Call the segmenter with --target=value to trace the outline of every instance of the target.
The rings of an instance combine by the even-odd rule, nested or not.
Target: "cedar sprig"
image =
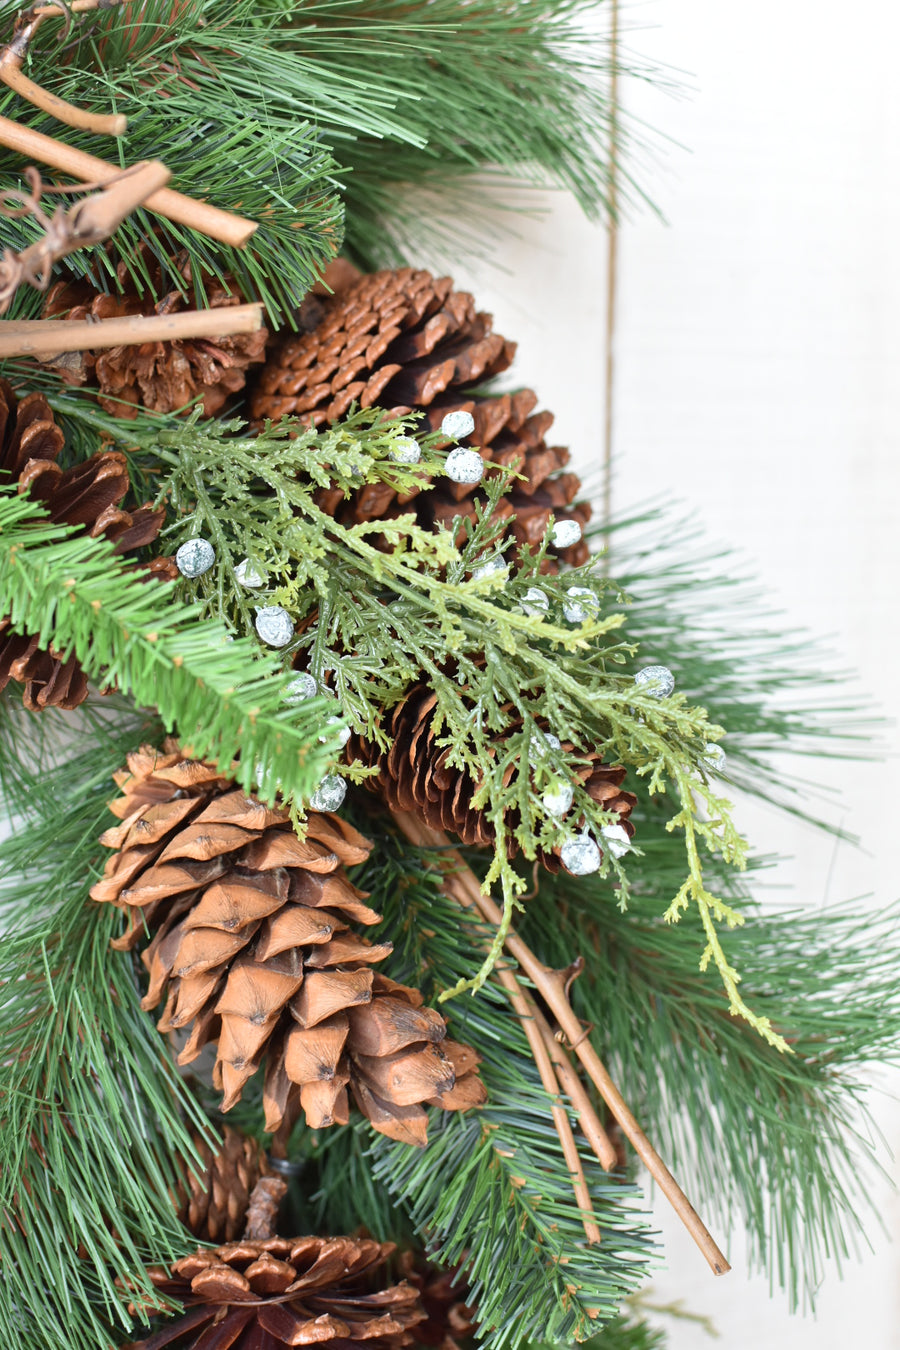
[[[437,695],[435,729],[456,764],[479,785],[473,804],[484,807],[497,837],[486,884],[500,883],[504,920],[482,968],[451,992],[480,988],[497,958],[525,883],[509,862],[511,837],[528,859],[567,837],[543,809],[541,795],[552,783],[569,782],[575,793],[574,808],[596,832],[614,820],[590,799],[572,770],[580,763],[578,748],[572,763],[543,743],[543,729],[646,777],[653,794],[672,790],[678,805],[672,824],[684,832],[689,877],[667,912],[674,921],[687,900],[699,908],[707,927],[704,960],[716,963],[734,1010],[782,1048],[785,1043],[743,1002],[718,934],[718,925],[737,926],[742,915],[706,888],[699,844],[741,867],[745,849],[724,799],[713,789],[703,764],[706,747],[723,733],[680,695],[662,702],[640,693],[617,669],[633,650],[619,638],[625,617],[607,604],[608,584],[591,565],[554,578],[539,575],[540,553],[519,564],[510,559],[506,578],[476,578],[476,568],[502,552],[504,541],[492,516],[510,476],[500,469],[485,474],[486,501],[458,549],[452,531],[425,532],[410,515],[394,521],[342,526],[315,502],[315,487],[332,483],[349,491],[363,482],[388,482],[401,491],[419,472],[390,459],[401,438],[416,433],[416,422],[361,409],[336,428],[318,432],[288,419],[254,437],[238,436],[239,424],[178,423],[156,435],[151,451],[167,466],[158,498],[174,511],[173,544],[197,534],[215,539],[219,564],[195,588],[210,611],[246,632],[250,603],[234,576],[234,563],[248,555],[269,574],[258,600],[284,605],[304,628],[285,654],[301,654],[318,682],[332,685],[344,712],[361,733],[385,745],[382,716],[415,680],[427,679]],[[597,611],[575,626],[562,617],[566,591],[573,583],[591,588]],[[615,877],[622,905],[627,901],[628,868],[606,849],[600,875]],[[521,605],[526,591],[538,582],[549,598],[548,616],[529,614]],[[425,472],[441,471],[435,437],[423,439]],[[376,531],[387,539],[389,550],[376,548],[369,538]]]

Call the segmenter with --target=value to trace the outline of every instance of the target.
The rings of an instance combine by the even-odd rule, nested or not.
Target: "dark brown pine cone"
[[[386,752],[373,743],[354,735],[346,746],[347,757],[378,768],[378,775],[365,779],[366,785],[380,794],[391,810],[414,812],[433,827],[456,834],[465,844],[480,847],[493,845],[496,834],[484,810],[471,805],[477,786],[466,772],[447,763],[451,748],[438,746],[433,724],[436,696],[427,684],[419,684],[388,714],[386,728],[393,742]],[[625,767],[608,765],[592,754],[589,765],[576,770],[588,794],[603,810],[617,813],[619,821],[631,838],[635,829],[628,818],[637,798],[620,787],[626,775]],[[539,853],[540,859],[549,870],[558,871],[561,865],[557,853]],[[563,742],[562,751],[572,753],[574,745]]]
[[[164,510],[153,511],[147,505],[131,512],[120,506],[130,487],[126,457],[119,452],[103,451],[64,471],[55,463],[64,445],[63,435],[43,394],[33,392],[19,399],[10,384],[0,378],[0,482],[18,481],[20,491],[29,490],[31,496],[45,505],[53,522],[84,527],[91,537],[104,536],[115,544],[117,553],[127,554],[156,540],[164,519]],[[24,706],[35,711],[51,706],[70,710],[84,701],[88,692],[87,678],[74,657],[62,661],[53,650],[40,647],[36,637],[12,633],[7,617],[0,619],[0,691],[12,680],[24,683]],[[177,575],[169,559],[157,559],[147,571],[165,580]]]
[[[216,1244],[235,1241],[244,1231],[251,1196],[260,1178],[267,1175],[268,1167],[265,1152],[257,1142],[226,1125],[220,1146],[215,1152],[201,1135],[194,1136],[193,1143],[203,1162],[202,1168],[188,1167],[176,1191],[175,1202],[181,1222],[199,1239]]]
[[[174,1263],[170,1271],[155,1270],[148,1272],[159,1293],[184,1305],[184,1312],[174,1315],[159,1331],[129,1345],[123,1350],[279,1350],[283,1347],[322,1343],[344,1350],[364,1341],[366,1350],[402,1350],[413,1343],[412,1328],[424,1318],[416,1289],[406,1282],[390,1285],[383,1268],[394,1247],[365,1238],[332,1238],[304,1237],[291,1240],[276,1238],[245,1240],[203,1250]]]
[[[523,477],[514,481],[499,510],[509,520],[518,545],[539,545],[551,518],[587,525],[591,506],[576,501],[582,485],[576,474],[562,471],[570,458],[568,450],[547,445],[545,438],[554,418],[547,412],[535,413],[537,396],[529,390],[503,394],[483,394],[478,387],[511,365],[516,346],[492,331],[492,316],[477,312],[471,294],[452,291],[452,280],[405,267],[364,276],[321,304],[321,317],[311,331],[281,335],[269,346],[264,367],[255,377],[249,408],[256,423],[295,414],[318,427],[341,420],[355,400],[363,407],[379,406],[396,415],[420,410],[427,429],[438,430],[446,413],[463,409],[474,417],[475,431],[461,443],[479,447],[485,460],[516,469]],[[386,484],[365,485],[346,500],[339,490],[320,491],[318,503],[345,524],[392,518],[412,509],[425,527],[461,516],[474,519],[478,488],[442,477],[431,482],[423,475],[423,487],[415,497],[400,497]],[[577,565],[587,560],[588,548],[583,541],[558,551],[564,561]]]
[[[406,1250],[400,1254],[397,1264],[401,1274],[418,1290],[425,1316],[424,1320],[418,1323],[413,1334],[416,1344],[444,1350],[460,1350],[460,1344],[469,1341],[477,1327],[476,1311],[464,1301],[467,1294],[466,1280],[460,1278],[457,1270],[442,1270],[431,1265],[423,1254]]]
[[[207,1043],[218,1045],[213,1082],[224,1094],[222,1110],[230,1110],[265,1059],[266,1129],[288,1128],[302,1110],[313,1129],[348,1121],[348,1090],[376,1130],[407,1142],[425,1143],[428,1104],[461,1111],[485,1100],[474,1052],[446,1040],[445,1019],[425,1007],[418,991],[397,984],[371,969],[391,951],[391,943],[374,946],[356,933],[350,924],[371,925],[380,919],[347,877],[343,867],[366,859],[372,845],[337,816],[310,813],[304,841],[296,836],[287,811],[264,806],[209,764],[184,759],[171,739],[160,753],[149,746],[132,755],[117,779],[124,795],[110,805],[123,824],[103,834],[102,843],[117,850],[91,894],[95,900],[115,903],[129,914],[128,932],[113,945],[132,950],[148,931],[153,937],[142,957],[151,977],[143,1006],[150,1011],[166,996],[160,1031],[191,1031],[178,1057],[181,1064],[193,1062]]]
[[[120,418],[134,418],[139,407],[165,413],[180,410],[201,394],[204,417],[216,414],[229,396],[244,388],[248,366],[263,359],[268,332],[264,328],[250,334],[154,342],[85,352],[60,367],[60,373],[72,383],[85,381],[99,387],[99,402],[104,409]],[[231,277],[224,283],[211,275],[204,277],[205,302],[200,304],[187,259],[177,260],[185,290],[172,289],[156,304],[149,291],[139,297],[129,269],[121,262],[116,271],[121,291],[108,295],[85,279],[58,283],[48,292],[44,315],[68,320],[105,319],[129,315],[171,314],[187,309],[232,307],[244,301]],[[161,289],[161,268],[148,247],[143,248],[143,260],[158,295]]]

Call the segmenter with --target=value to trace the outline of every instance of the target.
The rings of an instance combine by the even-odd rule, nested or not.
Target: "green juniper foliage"
[[[675,802],[668,828],[681,832],[688,872],[667,903],[668,920],[695,906],[704,924],[703,965],[714,962],[729,994],[730,1008],[783,1048],[780,1038],[745,1004],[719,938],[718,925],[736,926],[742,916],[707,889],[701,848],[740,867],[745,848],[704,766],[709,745],[722,731],[680,695],[662,701],[640,691],[620,669],[631,648],[621,640],[622,613],[606,612],[608,588],[593,565],[550,579],[540,574],[541,552],[485,577],[476,570],[501,557],[509,542],[491,515],[510,478],[505,471],[488,470],[485,510],[459,550],[452,530],[424,532],[410,516],[342,526],[315,502],[315,488],[332,485],[349,492],[364,482],[387,482],[401,491],[424,472],[441,472],[441,458],[428,437],[421,466],[396,464],[390,454],[417,425],[369,410],[353,414],[340,426],[319,433],[286,421],[254,437],[236,436],[240,423],[160,422],[152,432],[130,427],[128,439],[163,467],[159,497],[176,513],[172,544],[200,535],[214,541],[218,565],[190,587],[210,612],[244,633],[251,617],[246,591],[234,577],[235,564],[247,557],[266,579],[256,598],[285,607],[301,628],[287,655],[301,652],[314,678],[332,687],[346,716],[362,735],[386,745],[383,716],[418,679],[426,678],[436,695],[435,730],[451,751],[449,762],[479,784],[472,803],[484,808],[495,834],[494,858],[485,881],[502,885],[504,923],[478,976],[455,989],[479,987],[497,956],[523,882],[508,860],[512,841],[530,859],[574,836],[576,818],[598,832],[613,821],[585,792],[575,770],[594,752],[645,777],[652,794],[671,792]],[[574,625],[564,618],[565,590],[574,583],[594,590],[597,611]],[[546,813],[541,796],[563,782],[574,792],[574,811],[562,825]],[[625,904],[629,870],[606,849],[600,874],[615,877]],[[547,616],[526,613],[521,600],[537,582],[549,597]],[[576,747],[571,761],[544,741],[547,729]]]

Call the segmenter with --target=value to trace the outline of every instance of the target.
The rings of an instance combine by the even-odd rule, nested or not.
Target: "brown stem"
[[[83,181],[106,183],[120,175],[121,170],[101,159],[76,149],[41,133],[22,126],[7,118],[0,116],[0,144],[21,153],[29,159],[48,165]],[[144,204],[149,209],[177,223],[185,225],[232,247],[244,247],[258,227],[256,223],[170,189],[165,188],[152,194]]]
[[[89,112],[67,102],[31,80],[22,70],[22,63],[30,41],[38,26],[39,20],[34,20],[19,31],[10,43],[0,51],[0,80],[27,101],[66,125],[98,134],[119,137],[127,130],[127,119],[123,114],[106,115]]]
[[[39,326],[14,322],[0,323],[0,359],[27,356],[40,359],[78,350],[95,350],[119,346],[139,345],[146,342],[218,337],[258,331],[262,324],[262,306],[257,303],[202,311],[185,311],[169,315],[131,316],[98,321],[47,321]]]
[[[243,1237],[248,1241],[264,1241],[276,1235],[277,1216],[280,1205],[288,1189],[287,1183],[281,1176],[265,1176],[256,1183],[250,1197]]]
[[[498,980],[508,993],[512,1007],[521,1022],[534,1057],[544,1090],[553,1098],[552,1112],[554,1123],[572,1179],[573,1189],[579,1206],[583,1212],[583,1226],[589,1243],[598,1244],[601,1240],[600,1230],[593,1215],[593,1207],[568,1115],[560,1099],[560,1089],[548,1049],[536,1024],[534,1004],[524,992],[509,967],[498,965],[496,971]]]
[[[578,1056],[588,1075],[642,1161],[674,1208],[715,1274],[723,1274],[730,1270],[730,1265],[666,1165],[651,1144],[611,1079],[567,999],[559,972],[549,971],[514,931],[510,929],[505,942],[506,948],[530,979],[557,1021],[571,1048]],[[475,907],[482,916],[497,927],[502,922],[501,910],[490,897],[483,894],[477,879],[443,832],[432,828],[410,812],[394,812],[394,818],[406,836],[416,845],[443,849],[453,870],[446,878],[446,888],[466,908]]]
[[[616,1150],[601,1122],[582,1083],[547,1021],[533,1003],[535,1020],[554,1065],[562,1088],[571,1101],[578,1115],[580,1126],[597,1158],[606,1171],[611,1170],[618,1162]]]

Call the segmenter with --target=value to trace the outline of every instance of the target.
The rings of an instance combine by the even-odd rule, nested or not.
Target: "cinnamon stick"
[[[41,133],[22,126],[5,117],[0,117],[0,144],[19,152],[27,158],[48,165],[85,182],[107,183],[121,174],[120,168]],[[164,187],[149,197],[143,205],[166,218],[194,229],[225,244],[238,248],[245,246],[257,228],[257,223]]]
[[[715,1274],[728,1273],[730,1265],[672,1174],[643,1131],[607,1072],[570,1004],[558,973],[547,969],[521,938],[510,928],[505,941],[506,948],[529,978],[555,1017],[571,1048],[578,1056],[590,1078],[644,1164],[670,1202]],[[464,908],[474,908],[495,927],[501,925],[502,911],[489,896],[484,895],[477,879],[443,831],[435,830],[410,812],[393,812],[398,825],[410,841],[420,846],[443,849],[452,871],[446,876],[445,887]]]

